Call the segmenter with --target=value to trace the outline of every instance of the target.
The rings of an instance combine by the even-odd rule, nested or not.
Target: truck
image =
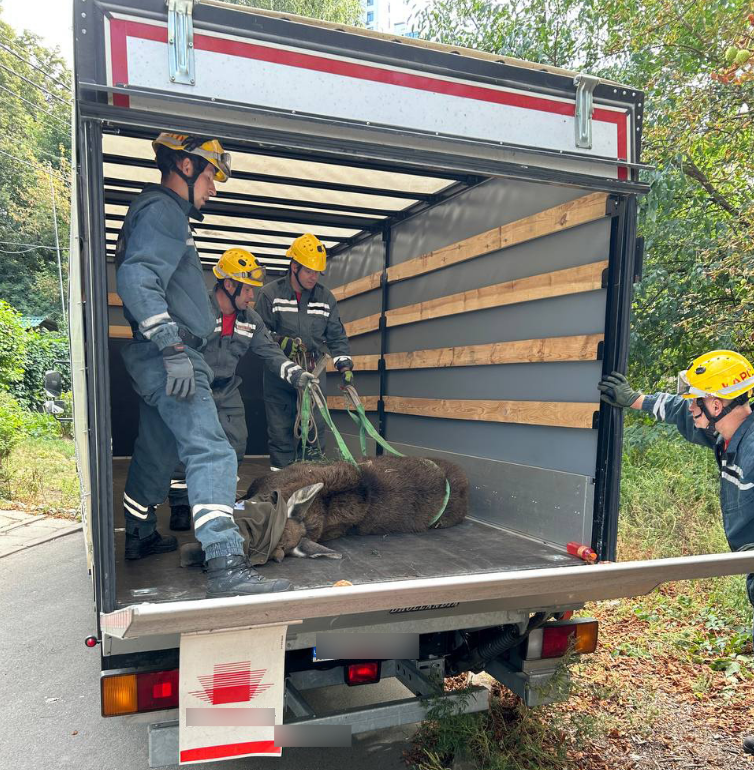
[[[664,582],[754,571],[754,555],[742,552],[616,563],[623,414],[598,400],[599,376],[627,366],[632,286],[641,277],[643,246],[637,235],[637,200],[649,187],[640,178],[644,95],[637,89],[586,74],[491,54],[209,0],[74,0],[75,84],[70,309],[75,430],[82,483],[87,566],[93,583],[94,629],[86,644],[100,649],[102,713],[146,722],[150,767],[259,755],[279,756],[284,745],[348,745],[353,734],[423,720],[428,704],[443,698],[467,713],[487,708],[487,690],[444,691],[442,680],[452,674],[485,671],[532,706],[552,698],[550,685],[566,657],[596,647],[596,620],[569,617],[587,602],[646,594]],[[261,569],[294,583],[289,593],[207,600],[202,573],[181,568],[176,553],[125,563],[122,490],[138,423],[138,403],[119,354],[131,334],[114,281],[114,247],[129,204],[147,182],[160,181],[149,142],[164,130],[218,138],[233,158],[233,176],[207,205],[193,232],[208,286],[216,257],[232,245],[251,249],[272,279],[286,274],[289,242],[304,231],[316,234],[329,249],[325,282],[336,296],[353,352],[359,393],[374,429],[402,454],[449,459],[463,468],[470,482],[469,517],[458,527],[415,534],[342,538],[342,560],[289,558]],[[249,435],[241,485],[268,471],[260,363],[244,359],[240,365]],[[406,697],[325,712],[311,705],[311,692],[328,686],[367,686],[394,677]],[[327,398],[336,426],[354,453],[361,443],[332,372]],[[569,542],[590,546],[600,559],[591,565],[568,551]],[[166,530],[167,506],[157,513]],[[383,451],[369,439],[367,453]]]

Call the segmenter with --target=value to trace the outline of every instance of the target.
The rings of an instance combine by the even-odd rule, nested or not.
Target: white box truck
[[[76,436],[85,490],[84,520],[96,615],[91,644],[101,646],[103,715],[141,715],[147,722],[151,766],[280,753],[281,744],[334,742],[363,731],[422,720],[428,696],[458,698],[436,686],[447,674],[485,670],[533,705],[540,702],[567,646],[590,650],[596,639],[593,621],[565,619],[586,602],[644,594],[663,582],[754,571],[754,554],[724,554],[615,564],[622,433],[622,413],[599,402],[597,384],[602,373],[626,368],[632,285],[641,274],[641,245],[636,236],[636,198],[648,189],[639,179],[644,95],[635,89],[574,72],[478,52],[204,0],[74,0],[75,52],[74,196],[70,276]],[[193,234],[208,278],[216,256],[233,245],[252,249],[273,279],[286,272],[285,248],[301,232],[314,232],[329,249],[326,283],[335,293],[350,338],[359,390],[375,428],[404,454],[446,458],[464,467],[471,486],[469,519],[457,527],[420,534],[342,538],[342,560],[289,558],[264,574],[290,578],[295,588],[284,594],[206,600],[202,573],[180,568],[176,552],[126,564],[121,496],[137,423],[138,405],[119,352],[130,333],[114,283],[114,248],[128,205],[145,183],[159,181],[149,142],[162,130],[218,137],[233,157],[233,177],[206,206]],[[372,683],[390,676],[405,684],[407,698],[333,713],[315,713],[305,694],[316,687]],[[267,471],[266,436],[259,362],[241,362],[249,437],[242,475],[245,483]],[[330,400],[337,424],[354,451],[359,442],[332,376]],[[591,545],[602,562],[591,566],[566,552],[569,541]],[[347,657],[316,656],[335,637],[350,644]],[[486,691],[475,690],[457,704],[468,711],[486,708]]]

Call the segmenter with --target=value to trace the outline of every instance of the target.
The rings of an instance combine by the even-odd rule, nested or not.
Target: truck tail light
[[[532,660],[563,657],[570,648],[574,654],[585,654],[594,652],[597,646],[598,636],[598,621],[591,619],[579,619],[565,622],[548,623],[530,633],[525,644],[523,657],[527,660]]]
[[[164,671],[106,676],[101,679],[102,715],[107,717],[177,708],[179,692],[178,681],[178,669]]]
[[[350,686],[364,684],[375,683],[380,680],[380,661],[371,661],[345,665],[345,683]]]

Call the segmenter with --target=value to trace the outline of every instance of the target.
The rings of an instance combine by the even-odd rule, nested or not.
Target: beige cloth
[[[247,500],[244,511],[234,510],[234,519],[244,540],[244,552],[253,566],[265,564],[270,558],[281,538],[287,518],[287,503],[276,490],[270,493],[259,495]],[[182,567],[203,565],[206,557],[199,543],[195,542],[182,546],[180,552]]]

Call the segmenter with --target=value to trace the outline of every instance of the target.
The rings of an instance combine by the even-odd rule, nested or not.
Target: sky
[[[49,47],[59,47],[63,56],[70,66],[72,62],[72,0],[0,0],[0,18],[11,26],[18,32],[28,29],[32,32],[41,36],[45,45]]]

